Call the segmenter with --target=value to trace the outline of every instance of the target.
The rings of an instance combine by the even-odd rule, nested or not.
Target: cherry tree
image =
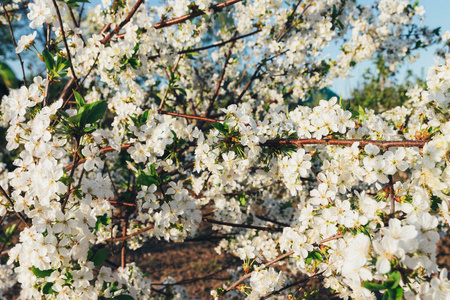
[[[405,105],[376,115],[370,108],[351,112],[341,99],[322,100],[316,108],[299,105],[309,92],[330,85],[334,78],[350,76],[354,65],[381,54],[391,72],[414,56],[418,49],[450,38],[450,34],[421,25],[425,10],[416,2],[397,0],[360,1],[354,0],[290,0],[164,1],[156,7],[141,0],[105,0],[84,16],[85,0],[36,0],[25,3],[17,1],[3,5],[3,23],[9,25],[21,66],[23,52],[32,53],[45,64],[45,72],[29,80],[23,71],[23,85],[1,100],[1,125],[7,128],[5,149],[0,166],[0,215],[5,237],[1,253],[8,261],[0,266],[3,292],[19,282],[21,299],[182,299],[192,297],[170,277],[157,285],[126,254],[153,240],[181,243],[197,236],[205,222],[221,237],[215,251],[232,254],[240,259],[243,266],[229,270],[230,278],[211,293],[214,299],[281,299],[302,297],[296,291],[313,278],[319,278],[329,293],[345,299],[414,299],[446,299],[450,293],[447,271],[436,264],[436,245],[448,228],[450,192],[450,123],[448,119],[450,59],[445,48],[439,49],[435,66],[428,72],[427,89],[416,87],[409,91]],[[16,40],[13,19],[15,11],[26,8],[30,31]],[[106,259],[116,253],[121,265],[112,264]],[[19,237],[12,247],[7,246],[16,231]],[[35,43],[38,35],[43,35],[45,45]]]

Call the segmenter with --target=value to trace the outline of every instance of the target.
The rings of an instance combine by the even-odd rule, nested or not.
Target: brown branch
[[[105,147],[107,148],[100,149],[100,154],[106,153],[109,152],[115,151],[116,149],[112,147]],[[121,146],[121,149],[127,149],[133,145],[133,144],[129,143],[131,144],[126,144]],[[81,159],[77,161],[76,166],[77,166],[85,162],[87,160],[85,159]],[[73,163],[65,167],[65,170],[68,171],[72,169]]]
[[[255,217],[259,219],[264,221],[269,222],[276,224],[280,226],[287,227],[291,226],[290,225],[285,223],[279,222],[275,220],[270,219],[262,215],[255,215]]]
[[[124,268],[125,268],[126,264],[126,239],[123,239],[123,242],[121,248],[121,267]],[[126,218],[123,222],[122,235],[122,237],[125,237],[126,235],[126,233],[128,223]]]
[[[392,175],[388,175],[389,180],[388,187],[390,199],[390,218],[394,218],[395,216],[395,192],[394,188],[393,177]]]
[[[278,38],[277,37],[277,42],[281,42],[282,40],[293,27],[292,24],[292,22],[289,22],[289,17],[288,20],[285,24]],[[311,3],[309,3],[303,10],[301,13],[298,18],[301,18],[304,14],[307,9],[313,4]],[[296,5],[294,8],[293,13],[292,11],[291,15],[294,15],[299,5],[302,1],[303,0],[300,0]]]
[[[186,15],[169,20],[165,21],[161,21],[154,26],[155,29],[158,29],[170,26],[181,23],[188,20],[205,14],[205,12],[203,11],[198,10]],[[211,10],[215,12],[221,11],[222,9],[226,7],[242,1],[243,0],[228,0],[226,1],[225,1],[210,7],[209,10]]]
[[[213,96],[210,100],[209,104],[204,114],[204,117],[207,117],[210,113],[212,109],[214,103],[219,93],[221,85],[225,76],[226,69],[228,65],[231,56],[232,50],[235,44],[234,40],[230,46],[230,47],[226,56],[222,71],[219,79],[216,86]],[[233,37],[237,37],[237,31],[236,31]]]
[[[73,178],[75,170],[78,165],[79,164],[77,164],[79,160],[78,153],[80,142],[81,137],[77,136],[74,139],[74,146],[73,163],[71,164],[71,168],[68,168],[71,170],[70,174],[70,178]],[[71,184],[70,181],[67,187],[66,195],[63,202],[62,207],[62,211],[64,212],[65,207],[67,204],[67,203],[70,196]]]
[[[114,204],[119,205],[125,206],[136,207],[136,204],[133,203],[123,202],[115,200],[108,200],[108,202],[114,205]]]
[[[4,4],[2,4],[2,5],[4,12],[8,13],[8,14],[10,13],[14,13],[19,11],[24,10],[28,8],[28,3],[23,3],[23,7],[20,7],[16,9],[6,10]]]
[[[423,148],[425,144],[431,140],[414,140],[392,141],[362,140],[364,139],[320,139],[322,140],[314,139],[275,139],[273,140],[269,140],[262,144],[262,146],[273,147],[278,147],[288,145],[292,145],[297,147],[301,147],[304,145],[324,145],[347,146],[352,146],[356,142],[358,142],[360,147],[370,144],[372,144],[384,149],[391,147],[416,147]],[[197,116],[162,111],[159,113],[169,115],[202,120],[210,122],[223,122],[222,120],[210,119]],[[105,153],[115,151],[115,149],[111,147],[100,149],[100,153]],[[131,144],[123,144],[120,149],[127,149],[133,145]],[[64,168],[67,172],[72,168],[72,163]],[[82,159],[78,161],[77,165],[84,163],[87,159]]]
[[[71,58],[70,50],[68,46],[67,40],[66,38],[62,20],[58,5],[57,6],[56,0],[52,0],[54,6],[57,14],[57,17],[59,22],[61,33],[63,38],[63,42],[65,46],[67,54],[68,59],[70,63],[70,68],[78,90],[79,90],[79,88],[77,80],[78,80],[74,70],[73,65]]]
[[[11,23],[10,17],[8,12],[6,9],[4,4],[2,4],[3,9],[9,26],[11,37],[15,48],[16,50],[17,46]],[[23,75],[23,80],[26,87],[27,85],[26,77],[23,63],[20,53],[16,53],[16,54],[18,57],[21,67]]]
[[[177,52],[177,54],[185,54],[202,51],[205,50],[217,47],[220,47],[232,42],[234,42],[240,39],[247,38],[245,37],[251,36],[258,33],[263,31],[259,29],[257,30],[241,36],[231,38],[231,39],[214,44],[211,45],[198,48],[188,49]],[[159,55],[153,55],[148,57],[149,59],[153,59],[161,56]],[[117,35],[117,37],[122,37],[126,34],[120,34],[122,35]]]
[[[283,260],[294,254],[294,251],[290,251],[263,265],[266,267],[268,267],[279,261]],[[225,293],[230,291],[234,289],[235,288],[246,279],[250,277],[254,271],[248,273],[243,276],[237,281],[230,286],[225,290]],[[322,244],[335,239],[341,238],[344,236],[339,234],[323,240],[318,244]]]
[[[271,227],[264,227],[251,225],[241,224],[232,223],[215,220],[207,218],[203,218],[203,221],[206,222],[221,225],[229,226],[234,227],[251,229],[267,231],[280,232],[284,231],[283,230],[283,228]]]
[[[225,290],[225,293],[230,291],[236,288],[238,285],[251,276],[254,271],[247,273],[234,283]],[[265,267],[269,267],[270,265],[274,264],[279,261],[283,260],[294,254],[294,251],[290,251],[290,252],[284,254],[269,262],[265,264],[264,263]]]
[[[222,120],[218,120],[204,117],[193,115],[189,115],[180,113],[164,111],[159,111],[160,114],[170,115],[173,116],[185,118],[190,119],[194,119],[203,121],[208,122],[212,122],[214,123],[219,122],[223,122]]]
[[[12,207],[13,211],[14,209],[14,204],[13,202],[6,191],[5,191],[1,185],[0,186],[0,190]],[[30,226],[20,212],[16,212],[20,219],[24,224],[25,226],[29,228]]]
[[[287,289],[303,283],[304,283],[303,287],[304,286],[313,278],[319,276],[325,272],[325,269],[324,271],[317,273],[311,276],[295,282],[288,285],[278,290],[274,291],[267,295],[261,298],[261,300],[264,300],[269,298],[273,295],[275,295],[279,294],[283,291]],[[301,290],[301,287],[300,288]]]
[[[125,19],[112,31],[104,38],[101,41],[102,44],[105,44],[107,42],[125,26],[129,22],[140,6],[144,1],[145,0],[138,0],[129,13]],[[54,1],[56,0],[52,0]]]
[[[124,236],[117,238],[110,238],[105,241],[119,242],[130,238],[134,236],[142,233],[154,228],[154,225],[152,225],[147,227],[146,227],[137,231],[132,233],[132,234]]]
[[[252,83],[258,76],[258,74],[262,67],[268,62],[283,54],[287,52],[287,49],[286,51],[280,52],[271,57],[266,59],[262,59],[262,61],[258,63],[258,65],[255,70],[252,76],[248,82],[245,86],[243,90],[236,100],[234,101],[234,105],[235,104],[239,103],[248,89]]]
[[[351,146],[355,143],[359,143],[359,147],[365,146],[369,144],[375,145],[381,148],[386,149],[390,147],[416,147],[423,148],[425,144],[431,140],[412,140],[390,141],[367,140],[361,139],[297,139],[275,139],[266,141],[263,145],[266,146],[279,146],[290,145],[298,147],[305,145],[324,145],[347,146]]]
[[[69,5],[68,7],[70,16],[75,28],[78,28],[79,27],[79,23],[78,25],[74,15],[72,8]],[[85,41],[83,37],[79,32],[77,35],[82,41],[84,46],[86,46],[86,45]]]
[[[166,70],[164,69],[165,72],[169,82],[162,99],[160,104],[159,107],[158,112],[161,111],[164,105],[165,100],[167,96],[168,91],[171,89],[170,82],[170,77]],[[175,73],[182,56],[179,55],[177,58],[175,63],[171,71],[172,75],[173,74]]]

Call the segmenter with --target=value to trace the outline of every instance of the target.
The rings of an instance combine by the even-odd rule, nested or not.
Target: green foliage
[[[394,271],[389,273],[389,279],[381,284],[369,282],[364,282],[363,287],[375,292],[383,290],[386,290],[383,296],[382,300],[398,300],[402,299],[403,293],[403,289],[399,285],[401,279],[401,275],[399,271]]]
[[[379,56],[376,62],[376,72],[372,72],[369,68],[363,76],[364,80],[360,88],[355,89],[352,93],[349,101],[352,109],[356,110],[360,107],[365,108],[372,109],[376,112],[382,112],[400,105],[402,105],[409,99],[406,95],[407,91],[416,84],[422,86],[426,85],[424,81],[418,77],[412,75],[412,71],[409,70],[405,80],[403,83],[396,83],[393,79],[395,73],[390,71],[382,56]]]
[[[60,79],[58,78],[64,77],[68,72],[68,68],[70,68],[71,64],[69,60],[63,57],[58,54],[57,56],[57,60],[55,62],[53,55],[48,50],[44,49],[42,53],[42,57],[45,63],[48,72],[49,78],[52,81],[56,81]]]
[[[33,266],[32,265],[31,269],[34,275],[35,275],[40,278],[44,278],[50,276],[54,270],[52,269],[44,270],[40,270],[40,269]]]
[[[66,0],[67,6],[72,7],[77,7],[81,5],[78,3],[91,3],[87,0]]]
[[[69,117],[65,112],[59,111],[62,118],[62,121],[66,128],[66,132],[70,134],[74,134],[79,135],[91,133],[96,130],[96,126],[94,124],[102,118],[106,111],[107,107],[106,102],[100,100],[92,103],[86,104],[83,98],[80,94],[75,91],[73,91],[76,100],[77,108],[77,114]],[[88,124],[92,125],[86,128],[84,127]]]
[[[96,251],[96,252],[90,260],[94,263],[95,267],[97,267],[103,264],[107,257],[107,250],[106,248],[102,248]]]

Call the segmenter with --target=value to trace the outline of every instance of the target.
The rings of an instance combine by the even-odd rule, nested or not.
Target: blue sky
[[[423,0],[418,3],[424,7],[426,12],[425,19],[423,23],[431,28],[441,27],[441,33],[450,30],[450,0]],[[356,66],[354,70],[351,73],[353,77],[342,79],[336,79],[331,87],[334,92],[346,98],[350,95],[350,91],[358,87],[361,82],[360,79],[366,70],[373,65],[371,62],[365,62]],[[431,47],[427,49],[423,49],[419,52],[420,56],[418,60],[411,64],[409,64],[400,69],[399,79],[400,83],[406,74],[407,69],[411,69],[415,75],[422,77],[423,72],[423,79],[425,79],[429,68],[434,64],[434,60],[436,47]]]

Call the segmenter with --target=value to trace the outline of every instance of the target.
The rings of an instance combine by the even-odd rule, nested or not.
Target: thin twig
[[[116,34],[129,22],[140,6],[144,1],[145,0],[138,0],[133,7],[125,19],[113,30],[104,38],[101,41],[102,44],[105,44],[107,42]],[[54,1],[56,0],[52,0]]]
[[[292,22],[287,22],[286,21],[285,26],[281,32],[279,37],[277,38],[277,42],[281,42],[282,40],[287,34],[293,26],[292,25],[291,26]],[[311,2],[304,8],[302,12],[299,16],[299,18],[301,18],[309,7],[312,5],[312,2]],[[303,0],[300,0],[295,7],[292,13],[292,15],[295,14],[296,11],[299,5],[302,1]]]
[[[208,46],[197,48],[182,50],[176,53],[179,54],[187,54],[195,52],[198,52],[216,47],[220,47],[225,45],[247,37],[258,33],[263,31],[259,29],[257,30],[241,36],[231,38],[231,39],[214,44]],[[149,59],[153,59],[161,56],[159,55],[153,55],[148,57]],[[122,37],[122,35],[118,35],[118,37]]]
[[[84,7],[85,3],[82,3],[79,14],[78,19],[78,24],[81,24],[82,15],[84,10]]]
[[[75,18],[75,16],[71,7],[69,6],[68,5],[69,11],[70,16],[75,28],[79,28],[79,24],[77,24],[77,22]],[[86,46],[86,45],[85,41],[83,37],[79,32],[77,35],[82,41],[84,46]]]
[[[124,268],[125,268],[126,264],[126,240],[124,239],[122,243],[121,250],[121,267]],[[128,223],[126,218],[123,222],[122,235],[122,237],[125,237],[126,235],[127,225]]]
[[[258,76],[258,74],[261,69],[266,63],[283,54],[287,52],[287,49],[286,51],[280,52],[271,57],[266,59],[262,59],[262,61],[258,63],[258,64],[252,76],[245,86],[243,90],[234,102],[234,104],[235,104],[239,103],[252,83]]]
[[[130,238],[134,236],[142,233],[154,228],[154,225],[152,225],[147,227],[146,227],[137,231],[132,233],[132,234],[124,236],[117,238],[110,238],[105,241],[119,242]]]
[[[105,169],[107,173],[109,178],[115,194],[118,198],[119,196],[119,194],[117,189],[112,179],[112,178],[111,174],[107,165],[107,162],[104,162]]]
[[[235,41],[233,41],[229,49],[225,59],[224,66],[223,66],[221,74],[216,86],[213,96],[210,100],[209,104],[204,114],[204,117],[207,117],[210,113],[212,109],[214,103],[219,93],[221,85],[225,76],[226,69],[228,65],[231,56],[232,50],[235,44]],[[236,31],[233,37],[236,37],[238,32]]]
[[[326,271],[322,271],[311,276],[295,282],[284,287],[265,296],[260,299],[263,300],[270,298],[273,294],[274,295],[280,294],[283,291],[287,289],[303,283],[305,284],[309,282],[312,278],[319,276],[325,272]]]
[[[9,26],[11,37],[15,48],[16,50],[17,46],[11,23],[10,17],[8,12],[6,9],[4,4],[2,4],[3,9]],[[26,87],[27,85],[26,77],[23,63],[20,53],[16,53],[16,54],[18,57],[21,67],[23,75],[23,80]]]
[[[234,283],[225,290],[225,293],[230,291],[234,289],[245,280],[250,277],[254,271],[247,273]],[[294,254],[294,251],[290,251],[290,252],[284,254],[269,262],[265,264],[264,263],[265,267],[267,267],[274,264],[279,261],[283,260]]]
[[[190,115],[173,112],[163,111],[159,111],[160,114],[170,115],[173,116],[185,118],[190,119],[194,119],[209,122],[215,123],[219,122],[223,122],[222,120],[218,120],[204,117],[194,115]]]
[[[237,281],[230,286],[225,290],[225,293],[230,291],[234,289],[235,288],[246,279],[250,277],[254,271],[248,273],[243,276]],[[283,260],[294,254],[294,250],[284,254],[269,262],[263,265],[266,267],[268,267],[279,261]],[[324,239],[318,244],[322,244],[332,240],[338,239],[343,237],[343,235],[339,234],[326,239]]]
[[[14,204],[13,202],[6,191],[5,191],[1,185],[0,186],[0,190],[12,207],[13,211],[14,209]],[[29,228],[30,226],[20,212],[16,212],[20,219],[24,224],[25,226]]]
[[[358,147],[362,147],[370,144],[375,145],[381,148],[386,149],[390,147],[416,147],[423,148],[425,144],[431,140],[418,140],[384,141],[373,140],[355,139],[291,139],[275,139],[266,141],[263,145],[266,146],[277,146],[290,145],[294,146],[299,147],[303,145],[324,145],[347,146],[351,146],[355,143],[359,143]]]
[[[78,153],[80,141],[80,136],[79,138],[78,136],[74,138],[74,147],[73,162],[70,169],[71,169],[71,171],[69,177],[72,178],[73,178],[75,170],[78,164],[77,165],[78,159]],[[70,197],[71,183],[69,183],[67,187],[67,190],[65,198],[62,205],[62,211],[64,211],[65,207],[67,204],[69,197]]]
[[[390,218],[394,218],[395,216],[395,192],[394,188],[393,177],[392,175],[388,175],[389,182],[388,185],[390,201]]]
[[[69,62],[70,62],[70,68],[78,90],[79,90],[79,88],[77,80],[78,80],[74,70],[73,65],[71,58],[70,50],[68,46],[67,40],[66,38],[62,20],[58,5],[57,6],[56,0],[52,0],[53,3],[56,11],[58,20],[59,22],[61,33],[63,38],[63,42],[65,46]]]
[[[225,222],[211,219],[207,218],[203,218],[203,221],[206,222],[215,224],[228,226],[240,228],[244,228],[251,229],[267,231],[278,232],[282,232],[283,230],[283,228],[272,227],[268,227],[256,226],[252,225],[240,224]]]
[[[164,93],[163,97],[159,106],[158,111],[161,111],[164,105],[165,100],[167,96],[167,94],[170,89],[170,82],[169,83],[168,81],[168,85]],[[172,69],[171,73],[174,73],[176,70],[181,59],[181,56],[178,56],[176,61],[175,62],[174,67]],[[168,77],[169,82],[171,80],[166,71],[166,73]]]
[[[161,21],[154,26],[155,29],[158,29],[170,26],[181,23],[183,22],[205,14],[205,12],[200,10],[198,10],[189,14],[169,20],[165,21]],[[242,1],[243,0],[228,0],[226,1],[225,1],[210,7],[209,10],[211,10],[215,12],[220,11],[224,8],[226,7]]]

